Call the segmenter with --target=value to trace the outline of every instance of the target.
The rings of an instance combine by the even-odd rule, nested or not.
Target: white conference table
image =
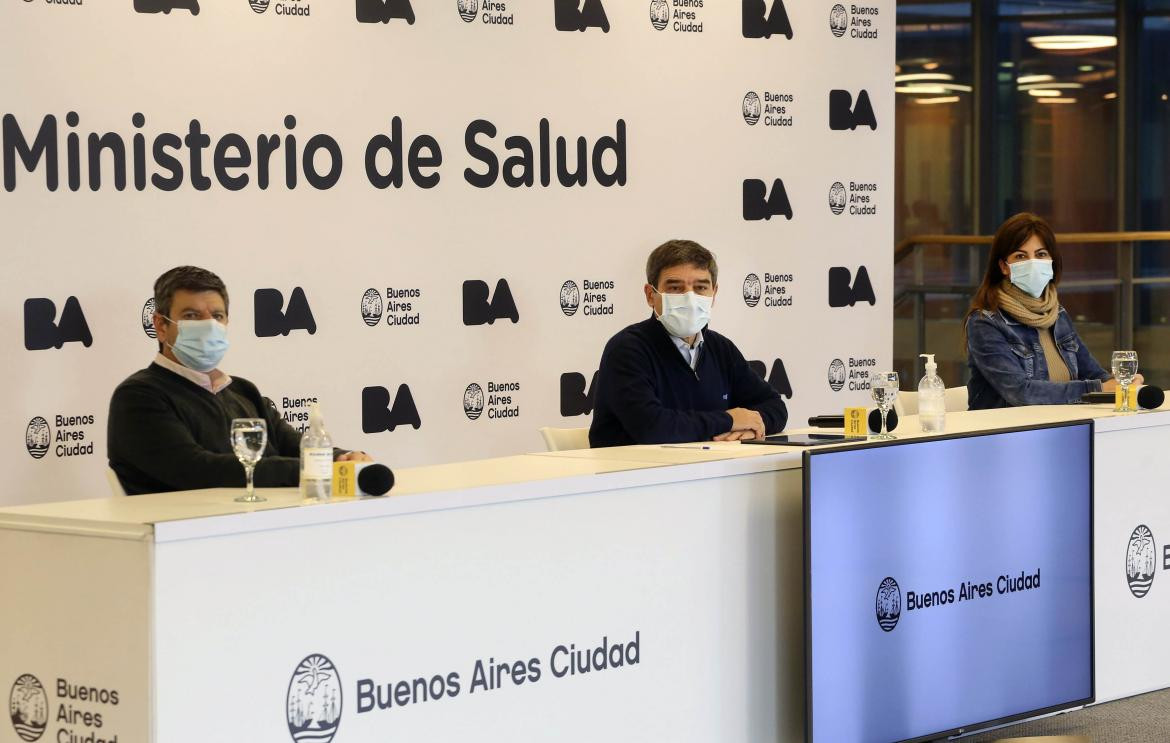
[[[391,497],[303,504],[295,490],[269,489],[263,504],[236,503],[237,490],[210,490],[121,498],[97,498],[0,509],[0,555],[6,599],[0,607],[0,681],[47,710],[46,740],[105,742],[300,741],[795,741],[804,735],[802,469],[801,450],[714,442],[708,448],[641,446],[535,454],[398,470]],[[1130,533],[1145,524],[1159,540],[1170,534],[1170,408],[1121,417],[1105,406],[1067,406],[948,414],[948,434],[1094,418],[1095,427],[1095,616],[1097,700],[1103,701],[1170,686],[1170,577],[1159,577],[1141,599],[1128,588],[1125,560]],[[1006,464],[988,471],[992,486],[1013,487],[1019,474]],[[903,439],[921,438],[912,415],[895,432]],[[19,739],[13,726],[0,724],[0,742]]]

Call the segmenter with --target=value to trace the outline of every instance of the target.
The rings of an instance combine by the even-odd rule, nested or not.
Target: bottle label
[[[332,480],[333,472],[333,453],[331,448],[311,448],[307,447],[302,449],[302,465],[301,478],[309,480]]]

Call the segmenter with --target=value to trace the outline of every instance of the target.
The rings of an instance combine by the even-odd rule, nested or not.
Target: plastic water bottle
[[[313,403],[310,408],[309,425],[301,440],[300,447],[300,491],[303,498],[310,499],[325,500],[331,498],[333,467],[333,454],[332,441],[325,429],[323,418],[319,404]]]
[[[942,433],[945,429],[945,385],[937,374],[937,365],[934,358],[934,354],[919,354],[926,359],[925,365],[926,373],[919,383],[918,390],[918,397],[919,419],[922,431],[928,433]]]

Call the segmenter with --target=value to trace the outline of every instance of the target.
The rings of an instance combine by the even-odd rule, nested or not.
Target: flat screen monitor
[[[810,743],[927,741],[1089,703],[1094,699],[1092,548],[1092,424],[1077,423],[804,452],[804,475],[807,738]]]

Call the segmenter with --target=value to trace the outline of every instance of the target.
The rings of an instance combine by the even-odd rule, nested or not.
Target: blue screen
[[[1088,699],[1092,696],[1091,425],[1085,424],[811,454],[805,475],[807,479],[810,738],[820,743],[846,741],[885,743],[918,737]]]

